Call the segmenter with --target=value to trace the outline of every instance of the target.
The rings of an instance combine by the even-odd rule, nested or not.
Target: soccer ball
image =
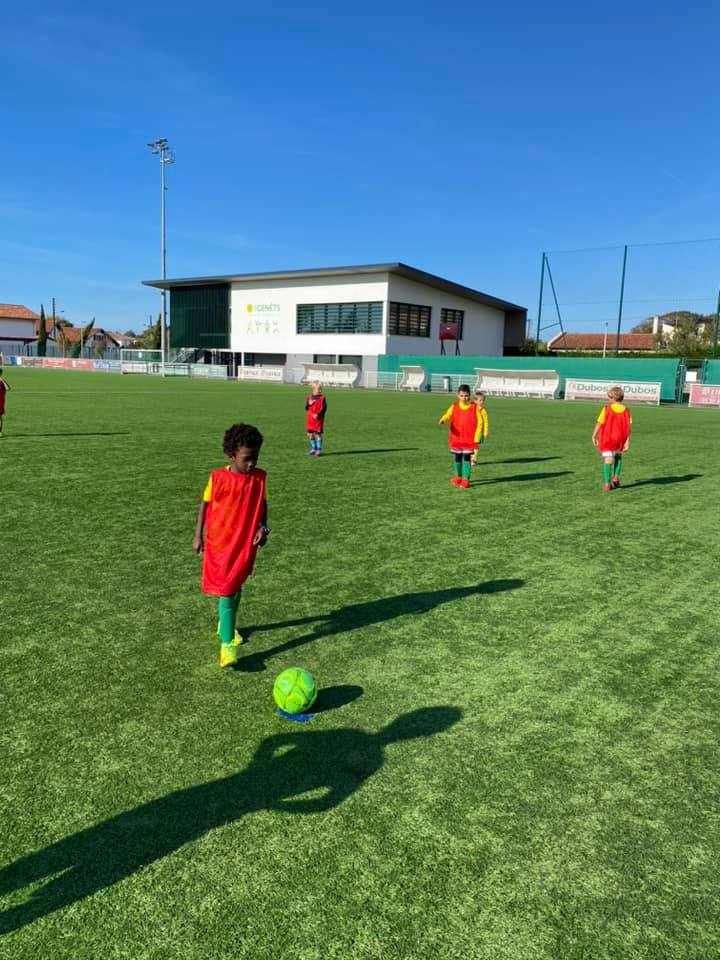
[[[289,668],[278,675],[274,683],[273,696],[278,707],[287,713],[296,714],[308,711],[316,701],[317,691],[313,676],[307,671],[300,668]]]

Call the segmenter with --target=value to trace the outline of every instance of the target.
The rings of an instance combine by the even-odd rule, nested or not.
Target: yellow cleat
[[[221,668],[232,666],[236,664],[238,659],[238,648],[242,642],[242,638],[236,631],[235,636],[232,642],[226,644],[222,643],[220,647],[219,664]]]

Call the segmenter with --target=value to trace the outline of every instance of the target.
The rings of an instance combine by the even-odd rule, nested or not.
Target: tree
[[[148,326],[143,335],[143,345],[145,349],[152,350],[159,350],[161,343],[161,315],[159,314],[156,322]]]
[[[131,329],[126,331],[123,335],[124,336],[132,339],[136,339],[138,335]]]
[[[649,318],[632,327],[629,333],[653,333],[653,328],[654,322],[653,318]]]
[[[95,317],[93,317],[86,327],[82,328],[79,342],[73,345],[71,353],[71,358],[76,358],[80,357],[83,344],[85,344],[90,336],[95,323]]]
[[[44,309],[44,305],[41,304],[40,319],[38,329],[37,354],[38,357],[45,357],[47,348],[47,335],[45,314]]]
[[[659,318],[661,322],[660,330],[663,322],[672,324],[671,329],[664,333],[659,332],[656,338],[656,343],[659,350],[678,356],[701,356],[706,354],[710,351],[713,339],[715,318],[711,315],[703,315],[686,311],[676,311],[664,315]]]

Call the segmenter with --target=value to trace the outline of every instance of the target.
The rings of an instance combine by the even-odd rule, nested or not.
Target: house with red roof
[[[70,326],[58,326],[52,337],[61,351],[81,342],[84,349],[100,351],[119,347],[122,345],[115,334],[106,331],[102,328],[93,327],[86,338],[82,338],[82,328]]]
[[[33,342],[37,339],[37,326],[40,320],[40,316],[22,304],[0,304],[0,350],[3,349],[3,344],[25,344]]]
[[[551,338],[547,343],[547,349],[555,353],[568,353],[578,351],[614,354],[616,346],[616,334],[609,332],[607,333],[561,333]],[[654,333],[629,333],[620,335],[619,353],[630,353],[654,352],[657,350]]]

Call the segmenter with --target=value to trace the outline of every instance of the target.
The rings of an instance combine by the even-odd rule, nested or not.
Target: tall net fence
[[[720,237],[705,240],[620,245],[606,248],[553,251],[543,254],[537,315],[531,329],[535,339],[561,346],[565,337],[574,334],[600,334],[607,337],[608,354],[614,354],[619,346],[618,335],[634,331],[654,335],[658,350],[668,345],[680,329],[687,347],[717,351],[718,317],[720,310]]]

